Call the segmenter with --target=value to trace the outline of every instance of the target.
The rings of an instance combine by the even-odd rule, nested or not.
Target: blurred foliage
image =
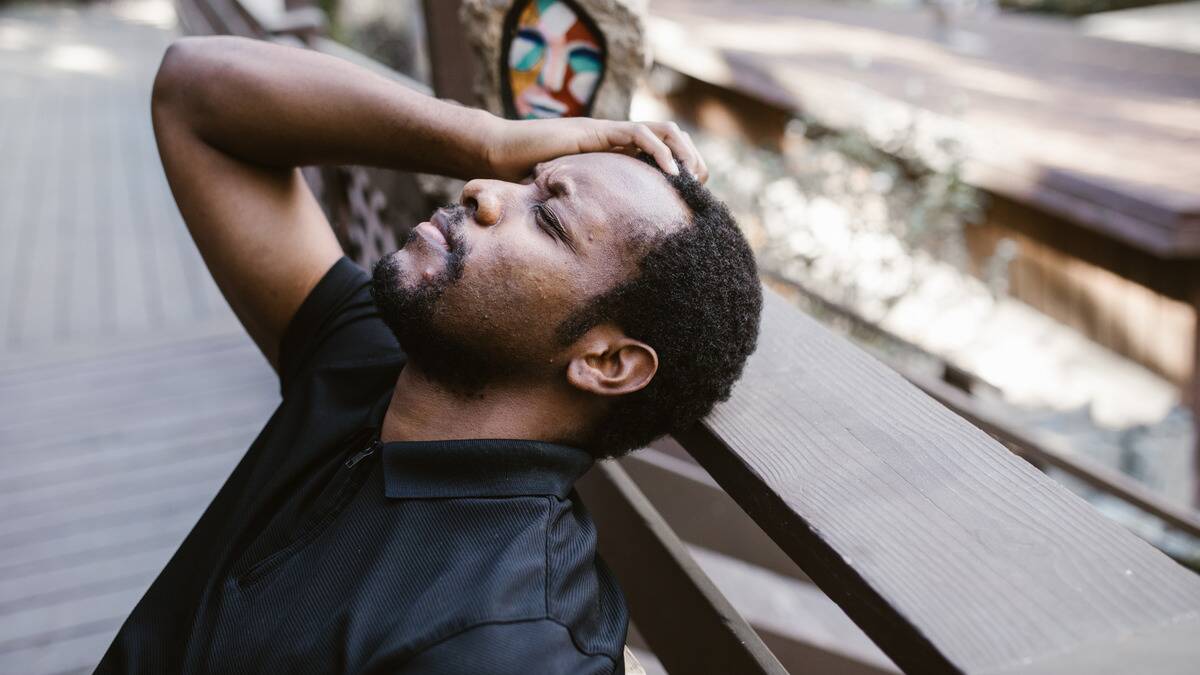
[[[726,201],[754,245],[761,269],[805,288],[874,322],[916,289],[936,280],[971,278],[972,261],[965,240],[965,228],[983,219],[983,195],[962,180],[959,160],[949,162],[942,170],[922,169],[900,158],[914,133],[896,140],[896,154],[881,151],[861,132],[824,133],[797,119],[789,126],[783,152],[771,151],[697,129],[691,132],[710,169],[710,187]],[[1008,263],[1015,252],[1001,245],[991,260],[982,261],[982,291],[996,297],[1006,293]],[[961,154],[955,146],[946,148],[951,155]]]
[[[999,5],[1006,9],[1023,10],[1077,16],[1101,12],[1164,4],[1177,0],[999,0]]]
[[[423,42],[424,26],[419,0],[320,0],[329,17],[331,38],[401,73],[419,81],[428,82],[428,60]]]

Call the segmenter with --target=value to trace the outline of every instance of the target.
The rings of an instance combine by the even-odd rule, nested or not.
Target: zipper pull
[[[351,469],[364,459],[374,453],[380,442],[376,439],[368,446],[346,460],[345,465],[347,469]]]

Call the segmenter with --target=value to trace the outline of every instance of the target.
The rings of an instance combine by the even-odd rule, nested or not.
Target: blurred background
[[[633,4],[642,20],[627,29],[645,48],[650,67],[627,88],[631,119],[675,119],[688,129],[710,165],[711,188],[731,206],[758,254],[763,282],[887,363],[1113,518],[1184,564],[1200,570],[1196,418],[1200,402],[1200,3],[1135,0],[891,0],[844,2],[789,0],[653,0]],[[273,375],[244,337],[195,251],[161,174],[149,119],[149,85],[166,44],[182,33],[266,34],[357,60],[414,86],[469,92],[471,39],[419,0],[113,0],[109,2],[28,2],[0,2],[0,551],[0,673],[87,672],[278,401]],[[755,625],[783,640],[823,644],[881,673],[895,669],[816,589],[692,541],[697,560]],[[307,172],[348,252],[363,263],[394,247],[404,231],[454,191],[454,184],[421,175],[405,180],[341,168]],[[643,649],[648,669],[662,670]]]

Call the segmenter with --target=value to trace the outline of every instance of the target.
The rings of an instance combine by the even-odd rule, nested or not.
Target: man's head
[[[529,180],[518,184],[478,179],[466,184],[458,205],[440,210],[430,222],[418,225],[400,250],[384,258],[375,268],[373,290],[378,307],[411,359],[429,376],[465,397],[496,384],[544,388],[577,413],[574,441],[600,456],[618,455],[692,423],[728,394],[756,340],[762,298],[752,254],[725,207],[690,176],[667,176],[650,163],[612,152],[565,157],[539,165]]]

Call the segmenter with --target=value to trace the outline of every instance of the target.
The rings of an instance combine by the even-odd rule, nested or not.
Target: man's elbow
[[[166,114],[181,117],[196,113],[210,96],[209,88],[219,81],[219,71],[227,66],[230,52],[236,50],[239,39],[219,36],[185,37],[177,40],[168,47],[159,66],[153,85],[151,100],[152,111],[156,117]]]
[[[188,88],[188,82],[196,79],[197,62],[203,52],[203,43],[206,38],[185,37],[174,42],[168,46],[157,71],[152,90],[151,102],[152,108],[156,113],[178,104]]]

